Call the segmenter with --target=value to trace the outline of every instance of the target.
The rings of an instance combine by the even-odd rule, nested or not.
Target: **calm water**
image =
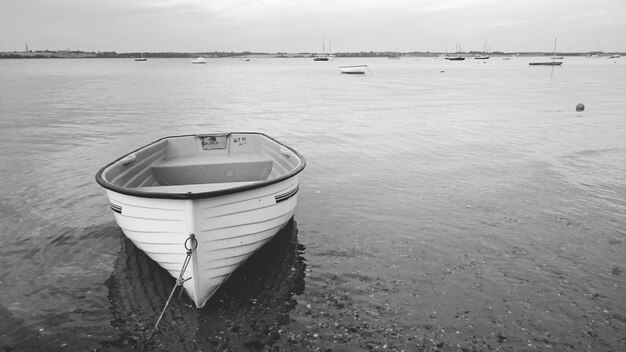
[[[93,180],[97,169],[122,154],[166,135],[228,131],[262,131],[297,149],[307,160],[294,223],[286,229],[265,272],[277,270],[266,282],[289,281],[290,289],[263,300],[291,302],[279,317],[263,317],[281,328],[281,337],[294,331],[311,337],[295,349],[322,347],[353,351],[375,348],[458,350],[462,348],[513,350],[624,350],[626,339],[626,60],[567,58],[561,68],[529,66],[530,58],[448,61],[433,58],[373,59],[360,58],[321,63],[306,59],[212,59],[205,65],[190,65],[190,59],[110,60],[0,60],[0,69],[0,323],[0,346],[22,349],[64,350],[113,349],[133,341],[156,320],[173,282],[128,243],[117,228],[103,192]],[[162,348],[196,350],[222,327],[200,312],[181,306],[181,312],[163,323],[174,327],[155,338]],[[253,310],[255,291],[238,301],[239,309],[221,308],[236,288],[212,301],[211,316],[228,310],[231,322]],[[340,326],[363,330],[362,321],[375,330],[370,340],[362,333],[356,342],[342,341]],[[366,63],[372,72],[364,76],[340,75],[336,66]],[[359,317],[347,321],[347,307]],[[575,112],[576,103],[585,103],[584,112]],[[294,279],[286,268],[301,275]],[[259,347],[248,343],[243,350]]]

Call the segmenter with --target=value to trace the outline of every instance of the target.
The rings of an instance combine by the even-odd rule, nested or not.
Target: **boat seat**
[[[177,185],[161,186],[137,187],[133,190],[148,192],[161,193],[171,193],[175,194],[184,193],[201,193],[214,191],[226,189],[243,186],[251,184],[258,182],[259,181],[251,181],[249,182],[232,182],[218,183],[196,184]]]
[[[199,156],[176,158],[168,160],[155,164],[152,168],[153,174],[158,183],[163,186],[197,184],[206,184],[259,181],[264,180],[268,178],[272,169],[273,163],[272,159],[262,154],[256,153],[242,154],[211,156]]]

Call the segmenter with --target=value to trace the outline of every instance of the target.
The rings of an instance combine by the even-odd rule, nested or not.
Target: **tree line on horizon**
[[[237,52],[223,52],[219,51],[207,52],[132,52],[118,53],[114,51],[94,52],[88,52],[77,50],[43,50],[33,51],[28,51],[0,52],[0,58],[133,58],[141,56],[148,58],[191,58],[201,56],[209,58],[243,57],[258,56],[285,57],[285,58],[298,57],[311,57],[317,54],[308,52],[294,53],[286,53],[282,52],[274,53],[253,52],[249,51]],[[446,53],[438,52],[422,51],[404,52],[378,51],[363,51],[359,52],[342,52],[332,53],[336,57],[378,57],[401,56],[438,56]],[[523,56],[551,55],[551,52],[523,52],[515,53],[511,52],[493,51],[489,55],[498,56],[517,54]],[[579,52],[571,53],[557,52],[558,55],[575,56],[579,56],[593,54],[607,54],[599,51],[594,52]],[[483,51],[468,51],[454,54],[471,55],[484,55]]]

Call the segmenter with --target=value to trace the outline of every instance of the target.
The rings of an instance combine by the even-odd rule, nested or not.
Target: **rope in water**
[[[149,337],[144,344],[144,348],[149,343],[156,333],[160,322],[175,292],[176,288],[183,285],[187,281],[191,279],[191,277],[183,280],[183,276],[187,268],[193,254],[197,247],[197,242],[194,234],[190,234],[189,238],[185,241],[184,246],[187,251],[187,255],[185,259],[179,276],[176,281],[176,283],[172,290],[166,303],[159,317],[156,322],[152,331]]]

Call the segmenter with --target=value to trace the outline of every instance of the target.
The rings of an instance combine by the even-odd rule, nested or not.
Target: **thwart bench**
[[[135,189],[145,191],[155,191],[167,193],[199,193],[241,186],[268,179],[274,162],[268,157],[258,153],[249,154],[242,154],[204,157],[200,156],[177,158],[163,161],[152,166],[152,171],[158,186],[138,187]]]

